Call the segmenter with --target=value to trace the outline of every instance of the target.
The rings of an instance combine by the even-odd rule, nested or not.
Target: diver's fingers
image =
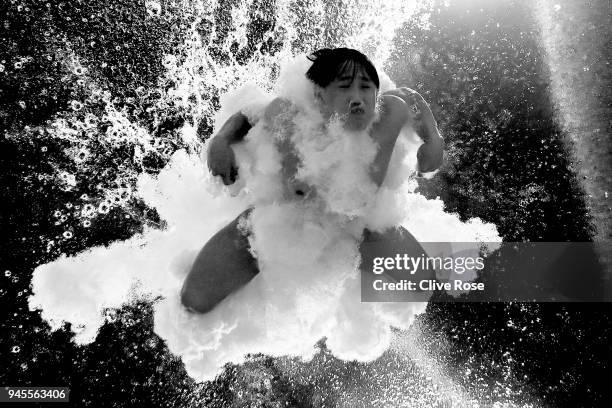
[[[427,103],[424,98],[420,93],[415,90],[411,89],[412,88],[402,87],[404,88],[400,88],[408,95],[409,100],[416,104],[418,103],[421,104],[427,104]]]
[[[233,183],[233,182],[231,179],[231,166],[223,172],[222,177],[222,178],[224,185],[229,185]]]
[[[231,184],[235,182],[237,178],[238,174],[238,167],[236,166],[231,166],[229,177],[230,183]]]

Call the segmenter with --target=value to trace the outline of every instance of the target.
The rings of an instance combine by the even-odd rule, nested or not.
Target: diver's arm
[[[254,125],[250,122],[246,115],[241,112],[237,112],[230,117],[212,139],[209,146],[207,160],[210,171],[215,176],[221,176],[224,184],[227,185],[234,183],[238,174],[238,168],[233,150],[230,145],[242,141]],[[264,120],[271,123],[276,118],[282,116],[281,114],[290,106],[288,101],[283,98],[276,98],[266,106],[263,116]]]
[[[248,132],[252,127],[247,118],[242,112],[237,112],[228,119],[213,138],[221,140],[229,145],[242,141]]]
[[[404,87],[385,92],[384,95],[392,95],[401,99],[404,103],[404,113],[406,124],[410,124],[418,135],[425,143],[419,147],[417,154],[418,168],[418,173],[427,173],[432,172],[438,169],[442,163],[443,159],[443,152],[445,145],[444,141],[438,130],[436,121],[427,103],[419,93],[409,88]]]

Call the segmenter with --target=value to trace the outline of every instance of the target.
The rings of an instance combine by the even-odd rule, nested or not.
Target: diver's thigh
[[[362,245],[375,244],[378,249],[379,245],[383,249],[387,244],[390,248],[397,249],[404,249],[404,252],[413,254],[420,253],[418,254],[425,253],[423,248],[413,235],[406,229],[401,226],[394,228],[390,228],[382,232],[378,232],[367,229],[364,230]]]
[[[249,244],[246,235],[239,230],[238,225],[241,217],[247,216],[250,210],[246,210],[229,224],[218,232],[207,242],[198,255],[184,283],[182,295],[183,303],[187,306],[198,311],[206,311],[210,309],[228,295],[249,282],[258,272],[257,263],[249,251]]]
[[[362,242],[360,246],[361,262],[361,270],[372,270],[372,266],[375,258],[396,258],[397,254],[402,258],[406,255],[409,257],[418,258],[427,255],[423,247],[410,232],[403,227],[388,229],[382,232],[376,232],[365,229]],[[424,278],[435,278],[435,271],[420,271],[417,277]]]

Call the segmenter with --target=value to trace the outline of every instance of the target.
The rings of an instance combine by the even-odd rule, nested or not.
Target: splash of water
[[[179,109],[194,121],[187,121],[177,136],[185,148],[173,153],[150,137],[149,132],[112,104],[112,95],[99,90],[93,80],[83,77],[91,98],[102,102],[103,110],[95,111],[91,100],[75,101],[72,112],[48,125],[47,131],[68,141],[79,172],[96,160],[86,160],[94,142],[92,129],[100,122],[108,123],[102,142],[111,148],[126,142],[135,148],[130,163],[117,173],[117,187],[102,187],[102,196],[82,208],[86,219],[112,205],[130,206],[126,197],[134,193],[157,211],[168,227],[162,231],[150,228],[129,240],[87,250],[75,257],[62,257],[35,270],[30,308],[41,308],[43,317],[57,329],[64,320],[73,323],[79,344],[92,342],[105,319],[104,310],[116,308],[136,296],[163,296],[155,306],[155,330],[167,343],[171,351],[181,356],[190,374],[199,379],[211,379],[226,362],[241,362],[247,352],[312,357],[318,340],[326,335],[330,349],[340,358],[370,361],[388,349],[392,337],[389,326],[407,328],[415,314],[420,313],[426,304],[359,304],[358,255],[354,226],[338,221],[338,213],[346,215],[346,205],[335,206],[332,211],[300,207],[293,203],[260,205],[250,219],[251,243],[261,262],[268,265],[254,280],[207,315],[193,315],[180,306],[178,295],[183,279],[203,243],[254,202],[245,182],[226,190],[207,171],[197,153],[199,149],[205,158],[207,146],[202,146],[196,137],[194,123],[213,119],[217,130],[228,115],[244,107],[251,116],[258,116],[273,94],[291,96],[297,104],[306,100],[303,67],[286,68],[276,82],[279,65],[294,61],[292,41],[305,37],[288,2],[280,2],[275,13],[283,46],[275,55],[256,53],[245,63],[237,61],[229,46],[243,38],[244,16],[250,4],[234,9],[232,16],[236,25],[221,44],[214,44],[229,58],[222,62],[211,54],[214,35],[203,39],[196,24],[179,53],[165,57],[166,79],[174,85],[156,93],[153,114],[171,106]],[[417,184],[406,175],[414,169],[418,144],[414,135],[405,133],[393,154],[388,178],[369,208],[366,221],[374,228],[402,224],[421,241],[498,241],[496,228],[475,219],[463,224],[456,215],[445,213],[441,200],[428,200],[414,192]],[[378,52],[373,58],[382,67],[393,31],[382,13],[390,2],[373,14],[355,12],[352,26],[346,28],[345,44]],[[169,163],[158,175],[151,174],[141,167],[145,157],[149,152],[165,155]],[[270,152],[262,142],[240,147],[243,161],[258,157],[259,152]],[[211,19],[212,3],[195,6],[191,12],[203,19]],[[305,44],[315,49],[321,40],[311,34]],[[67,174],[62,183],[72,187],[80,179]],[[252,187],[259,179],[253,176],[247,186],[259,194],[265,190]],[[307,176],[313,177],[321,161],[316,159]],[[356,179],[347,184],[358,187],[368,182]],[[218,111],[214,97],[223,94]],[[310,265],[307,260],[319,257],[317,265]],[[386,26],[383,34],[376,30],[377,24]],[[264,165],[275,167],[269,155]],[[312,5],[314,11],[323,7],[323,2]],[[324,202],[339,204],[329,195]],[[392,16],[403,16],[399,7]],[[262,160],[253,166],[261,170]],[[277,237],[285,237],[283,247]]]

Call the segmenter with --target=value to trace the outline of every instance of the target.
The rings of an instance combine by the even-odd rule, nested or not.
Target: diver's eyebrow
[[[338,78],[338,81],[351,81],[355,78],[352,76],[346,75]],[[366,81],[371,81],[371,80],[368,76],[362,75],[358,78],[361,80]]]

